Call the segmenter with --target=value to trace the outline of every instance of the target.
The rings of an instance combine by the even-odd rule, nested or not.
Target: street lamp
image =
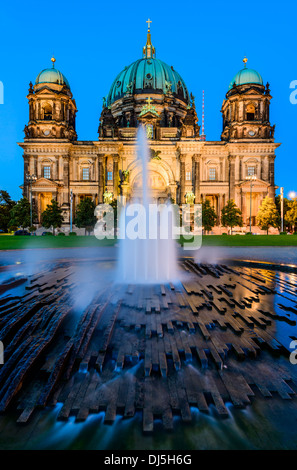
[[[246,179],[250,181],[250,233],[252,233],[252,193],[253,181],[257,180],[256,179],[256,175],[249,175],[245,177],[247,178]]]
[[[281,232],[285,231],[284,230],[284,199],[283,195],[284,193],[284,189],[282,186],[280,189],[280,194],[281,210]]]
[[[73,192],[71,188],[70,195],[70,231],[72,234],[72,227],[73,211]]]
[[[26,181],[29,185],[30,195],[30,224],[31,228],[33,224],[32,217],[33,219],[32,202],[32,185],[37,179],[38,178],[34,175],[30,175],[30,173],[27,173],[26,176]]]

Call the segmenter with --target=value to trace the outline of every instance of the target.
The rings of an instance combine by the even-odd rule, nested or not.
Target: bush
[[[53,233],[51,232],[45,232],[44,235],[47,236],[53,236]]]
[[[58,232],[58,236],[66,236],[64,232],[60,232],[59,234]]]
[[[287,232],[285,231],[281,232],[280,231],[280,235],[287,235]]]
[[[227,236],[228,234],[224,232],[223,234],[222,232],[222,236]]]
[[[77,236],[77,233],[75,232],[69,232],[69,236]]]
[[[251,236],[253,234],[250,232],[246,232],[245,235]]]
[[[29,227],[29,230],[32,234],[32,232],[36,231],[36,226],[33,225]]]
[[[293,232],[292,236],[293,235],[297,235],[297,232]]]

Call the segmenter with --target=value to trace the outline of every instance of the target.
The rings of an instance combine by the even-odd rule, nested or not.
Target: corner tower
[[[34,87],[30,81],[27,98],[29,102],[29,121],[24,130],[25,134],[25,140],[38,139],[55,139],[72,141],[77,139],[75,128],[75,119],[77,110],[76,105],[71,92],[69,82],[61,72],[55,68],[55,57],[52,58],[52,68],[48,68],[41,71],[37,76]]]
[[[270,142],[274,142],[274,131],[275,127],[270,124],[269,110],[271,98],[269,84],[264,87],[261,75],[256,71],[247,67],[247,58],[243,58],[244,66],[235,76],[231,82],[221,109],[223,117],[223,131],[220,138],[224,141],[255,141],[264,140]]]

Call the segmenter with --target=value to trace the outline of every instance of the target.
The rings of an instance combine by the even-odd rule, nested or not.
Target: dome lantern
[[[148,59],[151,58],[155,58],[156,55],[154,46],[152,45],[151,38],[150,27],[150,23],[152,22],[149,18],[147,21],[148,25],[147,40],[146,45],[143,49],[143,56]]]

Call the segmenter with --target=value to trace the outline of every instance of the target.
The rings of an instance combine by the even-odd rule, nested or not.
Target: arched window
[[[52,120],[52,108],[50,104],[46,104],[43,108],[44,114],[44,120]]]
[[[248,121],[252,121],[255,120],[255,109],[254,105],[250,104],[246,107],[246,118]]]

